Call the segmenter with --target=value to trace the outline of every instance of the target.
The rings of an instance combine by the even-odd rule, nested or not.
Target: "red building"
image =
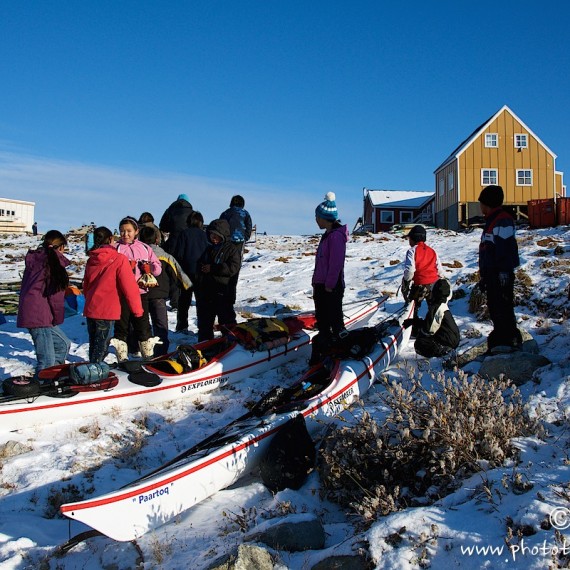
[[[431,191],[374,190],[363,188],[364,197],[363,225],[373,232],[388,231],[394,224],[413,224],[418,223],[433,224],[435,193]]]

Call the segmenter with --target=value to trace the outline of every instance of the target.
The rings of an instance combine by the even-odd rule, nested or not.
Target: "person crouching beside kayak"
[[[403,323],[405,327],[412,325],[417,329],[417,338],[414,344],[414,348],[417,353],[427,358],[440,357],[457,348],[460,341],[460,332],[447,304],[452,297],[450,282],[446,279],[439,279],[433,286],[430,295],[427,300],[428,308],[425,319],[406,319]]]
[[[437,252],[426,244],[426,229],[420,225],[413,226],[407,235],[410,247],[407,252],[404,264],[404,272],[401,286],[403,296],[406,302],[415,301],[414,318],[418,318],[419,310],[423,300],[429,297],[431,289],[438,280],[446,277]],[[418,332],[413,326],[411,336],[416,337]]]
[[[162,265],[150,246],[138,240],[139,229],[137,221],[132,217],[127,216],[121,220],[119,227],[120,238],[115,245],[117,252],[126,256],[132,269],[133,278],[138,286],[143,309],[143,315],[138,317],[133,314],[125,298],[121,296],[121,315],[119,320],[115,322],[114,335],[110,342],[116,351],[118,361],[120,362],[128,359],[128,348],[127,341],[129,333],[129,326],[131,324],[143,358],[148,359],[153,357],[154,346],[161,339],[151,337],[151,332],[147,292],[150,287],[157,286],[156,278],[162,271]]]
[[[71,263],[63,254],[67,243],[65,236],[57,230],[50,230],[44,236],[40,247],[34,250],[29,250],[25,258],[25,268],[20,292],[17,322],[18,327],[27,328],[31,336],[35,348],[37,361],[36,374],[43,369],[59,364],[64,364],[70,348],[71,342],[59,326],[64,320],[64,300],[65,290],[69,284],[69,277],[65,268]]]
[[[140,319],[143,315],[143,309],[139,289],[134,279],[129,260],[123,255],[117,252],[113,245],[114,237],[110,229],[106,227],[98,227],[93,231],[94,237],[94,244],[88,253],[89,258],[86,265],[83,286],[85,300],[84,315],[87,321],[87,328],[89,336],[89,362],[102,362],[107,354],[110,334],[113,323],[121,317],[121,299],[124,299],[134,317]]]
[[[345,335],[344,320],[342,304],[345,286],[344,277],[344,269],[348,231],[347,226],[340,223],[334,192],[329,192],[322,203],[318,205],[315,211],[316,222],[319,228],[325,230],[321,238],[316,254],[314,271],[312,279],[313,295],[318,334],[312,341],[312,353],[308,364],[313,365],[321,360],[327,349],[336,338],[341,338]]]

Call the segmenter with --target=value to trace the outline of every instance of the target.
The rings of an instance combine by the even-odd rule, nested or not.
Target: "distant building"
[[[6,198],[0,198],[0,233],[19,233],[32,232],[32,226],[34,222],[35,210],[35,203],[31,202]]]
[[[481,215],[477,197],[486,185],[495,184],[502,186],[505,193],[505,205],[516,218],[526,218],[528,214],[528,202],[532,200],[555,199],[565,195],[563,173],[556,170],[556,156],[506,104],[495,114],[474,130],[448,157],[435,171],[435,223],[440,228],[457,229],[468,224],[468,220]]]
[[[370,190],[364,187],[363,192],[364,205],[362,222],[363,226],[373,232],[388,231],[394,224],[409,224],[418,223],[433,224],[434,191],[374,190]]]

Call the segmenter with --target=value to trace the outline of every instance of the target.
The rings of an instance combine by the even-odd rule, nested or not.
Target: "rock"
[[[243,544],[238,546],[237,550],[213,562],[208,568],[208,570],[273,570],[274,566],[273,560],[270,553],[263,548],[255,545],[247,545]]]
[[[254,533],[248,538],[248,540],[261,542],[277,550],[284,550],[290,552],[321,549],[325,546],[325,532],[321,523],[316,518],[311,520],[278,523],[262,531]]]
[[[528,352],[517,351],[519,352],[486,357],[479,370],[479,375],[491,378],[498,378],[501,373],[514,382],[518,386],[532,379],[533,373],[537,369],[551,363],[545,356]]]
[[[318,563],[311,567],[311,570],[368,570],[373,567],[369,559],[363,555],[359,554],[355,554],[353,555],[337,555],[326,558],[318,562]]]
[[[0,458],[7,458],[12,457],[26,453],[32,450],[32,447],[13,440],[9,440],[4,444],[0,446]]]

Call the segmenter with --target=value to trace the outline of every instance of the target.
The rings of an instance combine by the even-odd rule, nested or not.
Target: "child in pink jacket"
[[[121,298],[121,312],[120,319],[115,322],[114,338],[109,342],[115,348],[119,362],[123,361],[128,359],[128,347],[127,342],[130,324],[132,327],[142,355],[144,359],[153,358],[154,346],[160,339],[151,338],[147,292],[149,287],[156,285],[156,280],[151,276],[159,276],[162,270],[162,265],[150,246],[138,240],[139,229],[137,221],[129,216],[121,220],[119,227],[120,237],[115,246],[117,251],[125,256],[129,261],[133,274],[134,281],[138,284],[143,310],[143,315],[139,317],[133,314],[125,298]]]

